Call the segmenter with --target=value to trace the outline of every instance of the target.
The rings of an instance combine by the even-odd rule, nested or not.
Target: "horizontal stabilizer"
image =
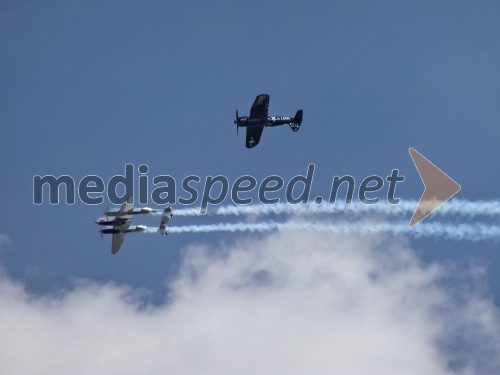
[[[160,234],[161,234],[165,236],[168,234],[168,224],[169,220],[173,217],[173,209],[169,206],[165,208],[163,212],[162,217],[159,228]]]

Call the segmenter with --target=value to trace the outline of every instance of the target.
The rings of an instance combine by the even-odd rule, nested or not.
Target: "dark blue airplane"
[[[241,127],[247,127],[246,138],[246,148],[253,148],[259,143],[264,127],[271,127],[288,124],[294,132],[298,131],[302,122],[303,116],[303,110],[297,110],[295,117],[281,116],[274,116],[268,117],[269,100],[270,96],[266,94],[262,94],[257,96],[250,110],[250,116],[238,117],[238,110],[236,110],[236,118],[234,122],[237,126],[237,130]]]

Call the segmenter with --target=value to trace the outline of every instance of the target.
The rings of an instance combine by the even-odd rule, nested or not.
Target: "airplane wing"
[[[119,250],[124,241],[125,235],[126,234],[122,232],[118,232],[120,233],[113,234],[112,241],[112,248],[111,250],[112,254],[116,254]]]
[[[119,230],[118,233],[113,234],[112,241],[112,246],[111,250],[112,254],[116,254],[119,250],[124,241],[125,237],[125,233],[130,226],[133,216],[127,214],[133,210],[133,205],[131,196],[129,197],[126,202],[124,202],[116,216],[122,219],[121,221],[113,225],[113,229]]]
[[[126,201],[122,205],[118,211],[109,211],[105,212],[106,216],[123,216],[129,214],[132,210],[133,212],[133,199],[132,197],[128,197]]]
[[[259,126],[255,127],[247,127],[246,138],[246,147],[248,148],[252,148],[256,146],[259,142],[264,128],[264,126]]]
[[[262,94],[257,96],[251,108],[250,113],[250,118],[253,119],[259,119],[266,118],[268,115],[268,109],[270,96],[266,94]]]

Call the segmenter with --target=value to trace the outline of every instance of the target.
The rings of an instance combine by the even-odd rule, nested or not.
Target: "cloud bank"
[[[494,374],[500,371],[500,314],[488,294],[483,270],[477,266],[465,271],[450,265],[422,264],[405,242],[385,236],[359,237],[326,233],[288,232],[272,233],[258,239],[243,239],[236,243],[215,247],[191,246],[185,250],[179,275],[171,283],[172,298],[161,307],[145,303],[144,292],[113,284],[98,285],[90,281],[78,281],[72,290],[44,296],[29,295],[23,285],[2,274],[0,280],[0,372],[6,374],[84,374],[95,373],[118,374],[334,374],[428,375],[435,374]]]

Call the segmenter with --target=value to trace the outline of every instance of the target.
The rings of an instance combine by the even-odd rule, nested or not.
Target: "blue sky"
[[[492,1],[473,2],[465,1],[357,1],[279,2],[275,1],[157,2],[4,1],[0,5],[0,122],[2,126],[0,145],[1,232],[11,240],[0,253],[2,267],[9,280],[22,283],[31,294],[42,295],[71,287],[76,278],[149,290],[157,304],[165,300],[168,281],[177,279],[185,248],[197,244],[213,248],[249,239],[260,240],[264,235],[223,233],[161,236],[129,235],[117,257],[110,254],[110,239],[101,242],[93,221],[106,206],[66,205],[33,205],[33,176],[70,174],[78,181],[87,174],[96,174],[106,179],[123,172],[125,163],[149,165],[149,176],[168,174],[179,180],[190,174],[205,176],[223,174],[233,181],[240,175],[251,174],[259,180],[274,173],[286,179],[305,173],[309,163],[317,165],[312,195],[328,193],[333,175],[351,174],[359,180],[374,173],[385,177],[396,167],[407,179],[397,190],[400,198],[418,199],[424,189],[407,151],[413,146],[463,186],[458,198],[472,200],[497,200],[500,182],[497,170],[500,109],[500,45],[499,3]],[[494,241],[472,242],[435,239],[409,240],[410,246],[424,264],[453,262],[464,268],[479,263],[487,269],[486,283],[498,308],[500,303],[499,244]],[[235,109],[246,115],[257,93],[270,93],[270,115],[293,115],[298,108],[304,109],[304,123],[297,134],[284,127],[266,129],[259,145],[250,151],[244,147],[244,130],[237,137],[233,122]],[[135,224],[157,225],[157,218],[137,218]],[[178,225],[188,225],[193,218],[174,218]],[[209,223],[220,219],[210,217],[196,220]]]

